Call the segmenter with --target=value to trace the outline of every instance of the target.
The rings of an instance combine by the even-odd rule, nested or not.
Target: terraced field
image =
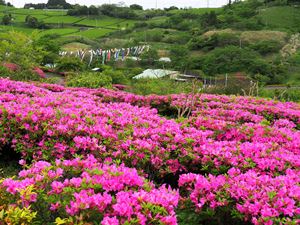
[[[68,35],[84,37],[94,39],[101,37],[117,30],[124,29],[133,26],[136,21],[134,20],[129,20],[114,18],[106,16],[98,17],[82,17],[68,16],[66,11],[56,10],[58,11],[50,10],[40,10],[20,9],[3,6],[0,6],[0,17],[2,17],[6,14],[10,14],[13,18],[13,23],[9,26],[0,25],[0,31],[4,32],[13,30],[16,31],[20,31],[28,34],[32,33],[35,29],[30,28],[26,26],[25,22],[26,16],[31,15],[35,17],[40,21],[45,23],[51,27],[51,29],[43,30],[37,30],[41,35],[48,34],[57,34],[63,36],[68,36]]]

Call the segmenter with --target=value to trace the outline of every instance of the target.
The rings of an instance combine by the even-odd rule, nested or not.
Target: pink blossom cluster
[[[195,174],[185,174],[180,177],[179,184],[183,189],[189,193],[189,199],[195,206],[196,210],[202,210],[206,207],[214,209],[218,207],[232,207],[244,216],[245,220],[250,220],[254,224],[264,224],[268,225],[275,224],[299,224],[300,206],[300,171],[292,170],[287,170],[285,175],[274,177],[258,173],[252,170],[242,173],[237,169],[233,168],[229,170],[227,175],[222,175],[216,176],[210,175],[206,177]]]
[[[6,179],[0,184],[0,188],[4,188],[11,194],[17,197],[17,201],[23,206],[34,208],[43,206],[49,209],[56,215],[63,219],[65,215],[71,216],[82,222],[90,222],[95,218],[103,218],[101,224],[120,224],[129,223],[134,221],[138,224],[145,225],[153,222],[168,225],[178,224],[174,210],[178,203],[179,197],[178,192],[164,186],[158,189],[154,188],[154,185],[138,174],[137,170],[128,168],[123,165],[118,166],[110,163],[98,163],[94,156],[90,155],[85,159],[76,158],[72,160],[56,160],[55,165],[44,161],[35,162],[29,169],[20,172],[18,179]]]

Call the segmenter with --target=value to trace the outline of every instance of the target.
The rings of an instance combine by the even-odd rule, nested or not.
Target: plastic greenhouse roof
[[[144,72],[132,78],[134,79],[151,78],[151,79],[160,78],[173,74],[178,74],[178,72],[176,71],[167,70],[159,69],[148,69],[144,71],[142,71]]]

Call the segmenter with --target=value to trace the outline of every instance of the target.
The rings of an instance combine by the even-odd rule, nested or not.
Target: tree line
[[[38,3],[36,4],[32,3],[28,3],[24,5],[24,8],[28,8],[43,9],[47,8],[48,9],[71,9],[73,6],[65,1],[66,0],[48,0],[48,2],[46,3]]]

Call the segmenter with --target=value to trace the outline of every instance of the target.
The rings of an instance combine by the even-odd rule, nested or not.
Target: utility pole
[[[207,0],[207,8],[209,8],[210,7],[209,0]]]
[[[158,0],[156,0],[156,10],[158,7]]]

